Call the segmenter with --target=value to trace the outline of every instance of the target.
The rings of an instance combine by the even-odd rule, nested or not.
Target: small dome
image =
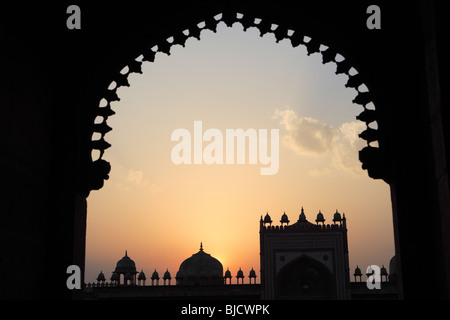
[[[167,270],[169,269],[167,269],[163,276],[163,279],[166,280],[170,280],[171,278],[170,272]]]
[[[118,261],[115,270],[115,272],[120,273],[125,273],[129,272],[132,273],[136,273],[136,269],[135,262],[127,256],[127,251],[126,250],[125,255],[122,259]]]
[[[299,221],[301,222],[305,222],[307,221],[306,218],[303,207],[301,208],[301,212],[299,216]]]
[[[151,279],[154,280],[159,280],[159,275],[157,271],[156,272],[156,268],[152,275]]]
[[[106,281],[106,279],[102,271],[101,271],[98,276],[96,280],[99,281]]]
[[[256,273],[254,269],[252,268],[249,274],[249,277],[252,278],[256,278]]]
[[[244,276],[243,271],[241,269],[241,267],[237,273],[237,278],[243,278]]]
[[[138,280],[146,280],[146,277],[144,272],[143,271],[142,269],[140,273],[139,272]]]
[[[362,276],[362,274],[361,269],[357,266],[354,273],[354,276]]]
[[[335,215],[334,213],[333,222],[337,223],[335,222],[341,222],[342,220],[341,215],[338,211],[337,209]]]
[[[318,222],[324,223],[325,221],[324,217],[320,210],[319,211],[318,215],[317,213],[316,223],[320,223]]]
[[[268,223],[271,224],[272,222],[270,215],[269,216],[268,212],[264,218],[264,223]]]
[[[383,276],[387,276],[388,274],[386,269],[383,264],[382,267],[380,270],[380,274]]]
[[[232,278],[231,273],[227,267],[227,271],[225,272],[225,276],[223,277],[231,279]]]
[[[280,223],[282,224],[284,223],[289,224],[290,220],[289,221],[288,217],[285,212],[284,213],[281,218]]]

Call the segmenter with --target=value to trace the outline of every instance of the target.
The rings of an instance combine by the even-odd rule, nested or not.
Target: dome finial
[[[200,251],[203,251],[203,248],[202,243],[201,241],[200,247]]]
[[[305,222],[306,220],[306,218],[303,207],[302,205],[300,216],[299,214],[299,221],[301,222]]]
[[[125,255],[126,257],[127,255],[127,249]]]

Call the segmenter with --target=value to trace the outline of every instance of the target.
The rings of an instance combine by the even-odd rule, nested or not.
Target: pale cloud
[[[156,193],[163,191],[163,190],[158,184],[154,183],[150,184],[148,179],[144,179],[144,172],[142,171],[136,170],[134,168],[130,169],[129,168],[127,179],[125,179],[129,182],[130,182],[139,187],[146,188],[149,192],[153,194]]]
[[[358,134],[365,130],[365,124],[359,121],[355,121],[342,124],[339,129],[339,136],[333,148],[332,163],[335,167],[340,168],[350,173],[358,175],[362,174],[361,163],[358,156],[360,150],[364,148],[366,145],[365,141],[358,137]]]
[[[308,117],[302,117],[288,106],[284,110],[276,109],[274,115],[274,119],[280,119],[280,123],[286,128],[287,133],[282,139],[284,145],[299,154],[304,156],[329,157],[331,166],[335,169],[340,169],[352,174],[357,175],[362,174],[361,164],[358,158],[358,151],[364,147],[365,142],[357,136],[365,129],[364,123],[357,121],[349,122],[342,124],[338,129],[328,124],[316,119]],[[334,171],[329,168],[311,170],[309,174],[314,177],[328,175]]]
[[[149,181],[143,178],[144,173],[145,172],[136,170],[133,168],[131,169],[129,169],[127,179],[126,177],[126,181],[133,183],[140,186],[144,186],[148,185]]]
[[[124,191],[132,191],[138,188],[141,190],[147,191],[152,194],[158,193],[163,191],[162,187],[156,183],[151,183],[145,176],[144,172],[133,168],[117,167],[115,173],[117,175],[116,182],[112,184],[117,188]]]
[[[283,137],[283,143],[300,155],[316,155],[318,156],[326,154],[332,149],[334,141],[338,136],[338,130],[327,124],[312,118],[299,116],[296,112],[288,107],[284,110],[275,109],[274,119],[280,118],[280,124],[284,125],[289,134]]]

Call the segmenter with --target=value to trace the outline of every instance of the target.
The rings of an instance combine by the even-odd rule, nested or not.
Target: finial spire
[[[203,251],[203,248],[202,243],[201,241],[200,250],[201,251]]]
[[[126,257],[127,255],[127,249],[125,255]]]

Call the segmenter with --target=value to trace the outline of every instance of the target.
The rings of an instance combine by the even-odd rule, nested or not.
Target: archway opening
[[[128,74],[129,87],[116,89],[122,101],[110,103],[118,115],[107,121],[114,130],[107,135],[113,147],[106,152],[112,166],[111,177],[100,192],[93,192],[88,200],[86,282],[93,282],[99,271],[115,264],[126,249],[141,268],[147,271],[168,269],[175,275],[181,261],[195,252],[201,240],[207,250],[235,274],[240,267],[246,272],[259,267],[258,219],[267,211],[276,219],[285,212],[294,220],[304,206],[308,220],[313,221],[319,209],[330,222],[336,208],[346,213],[349,227],[350,266],[388,263],[393,253],[393,243],[389,187],[384,182],[371,180],[361,168],[357,152],[366,145],[358,136],[364,129],[364,124],[354,119],[363,109],[351,103],[357,93],[354,89],[345,89],[348,79],[346,74],[336,75],[336,63],[323,64],[323,54],[308,55],[312,46],[292,47],[292,40],[278,40],[275,33],[267,33],[260,38],[261,28],[251,27],[244,32],[241,24],[235,23],[231,29],[222,22],[217,25],[217,35],[209,30],[201,30],[201,42],[190,36],[184,46],[171,46],[170,57],[160,52],[156,54],[154,63],[143,63],[143,75]],[[193,137],[197,120],[202,120],[203,129],[213,128],[225,133],[227,129],[279,129],[279,165],[277,174],[265,176],[260,174],[261,162],[252,165],[247,154],[244,164],[222,165],[176,165],[170,157],[176,142],[170,140],[173,131],[180,128],[187,129]],[[349,70],[350,75],[357,75],[357,70]],[[361,85],[357,87],[362,92],[368,90]],[[167,43],[177,42],[174,36]],[[319,46],[320,53],[328,50]],[[345,58],[337,56],[338,62]],[[141,102],[134,100],[140,96]]]
[[[312,299],[316,300],[333,299],[336,295],[334,285],[334,280],[330,271],[326,266],[315,260],[302,255],[282,268],[277,276],[277,282],[276,299],[287,300]]]

